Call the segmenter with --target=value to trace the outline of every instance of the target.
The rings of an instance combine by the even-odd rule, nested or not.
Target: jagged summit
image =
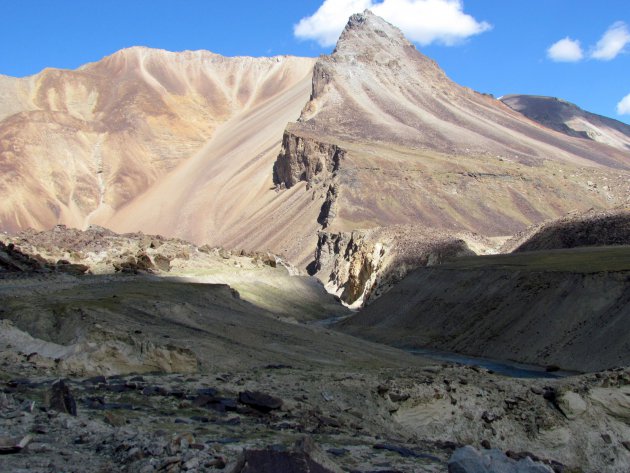
[[[352,15],[342,34],[332,55],[320,57],[315,66],[311,99],[302,112],[297,128],[303,133],[351,141],[368,141],[385,142],[459,155],[507,155],[522,162],[534,163],[549,157],[583,165],[606,164],[627,168],[627,158],[587,146],[582,142],[565,142],[535,126],[510,110],[499,101],[452,82],[435,62],[422,54],[404,36],[400,30],[370,12]]]
[[[376,45],[380,45],[383,49],[390,50],[397,47],[414,48],[413,44],[407,40],[401,30],[386,21],[382,18],[375,15],[369,10],[366,10],[362,13],[358,13],[351,16],[336,45],[333,55],[339,56],[345,54],[351,54],[355,55],[363,49],[370,48]]]
[[[300,119],[301,123],[311,120],[316,116],[324,127],[329,123],[343,125],[335,129],[346,136],[360,135],[364,133],[360,123],[356,123],[354,117],[373,105],[384,109],[400,108],[399,112],[405,115],[408,107],[401,103],[405,95],[413,102],[418,102],[416,93],[430,94],[430,88],[441,87],[445,84],[453,84],[435,62],[419,52],[400,30],[367,9],[364,13],[352,15],[349,20],[337,43],[334,52],[329,56],[321,56],[315,66],[311,102],[307,104]],[[376,118],[370,114],[367,119],[372,121]],[[398,96],[389,97],[392,91]],[[407,94],[402,88],[410,89]],[[375,102],[388,102],[383,105]],[[317,125],[312,121],[309,126]]]

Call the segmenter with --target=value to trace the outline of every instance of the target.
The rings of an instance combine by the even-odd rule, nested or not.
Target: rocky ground
[[[304,369],[299,366],[260,364],[257,368],[182,375],[153,374],[65,379],[66,396],[55,394],[56,376],[47,375],[32,365],[26,355],[3,363],[0,423],[3,449],[9,436],[16,443],[26,438],[28,445],[16,453],[0,456],[1,471],[23,472],[186,471],[302,471],[387,472],[445,472],[451,462],[451,471],[487,471],[483,470],[455,470],[452,465],[464,444],[472,444],[478,451],[512,461],[510,471],[516,471],[515,461],[531,457],[541,469],[524,469],[519,471],[587,472],[592,471],[624,472],[630,464],[628,385],[630,372],[624,369],[564,380],[520,380],[498,377],[478,368],[432,365],[414,369]],[[256,452],[272,463],[305,439],[318,449],[317,461],[332,467],[325,470],[289,469],[243,469],[243,458]]]
[[[630,370],[620,369],[562,379],[518,379],[498,375],[482,368],[442,363],[331,330],[329,320],[348,313],[329,295],[322,293],[270,255],[246,255],[189,247],[189,258],[176,256],[187,244],[150,237],[105,235],[101,229],[92,229],[101,236],[59,228],[54,232],[17,237],[0,248],[4,263],[0,284],[0,471],[21,472],[199,471],[254,472],[471,472],[475,471],[568,472],[626,472],[630,466]],[[159,254],[169,258],[169,270],[137,267],[143,251],[154,266]],[[63,272],[56,267],[84,263],[86,272]],[[135,265],[116,267],[121,259],[134,257]],[[228,277],[242,286],[242,293],[224,282]]]

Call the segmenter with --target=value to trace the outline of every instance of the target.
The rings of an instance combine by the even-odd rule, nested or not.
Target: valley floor
[[[516,379],[496,375],[482,368],[435,362],[386,346],[364,341],[312,323],[293,321],[245,301],[227,285],[190,283],[144,276],[105,275],[83,277],[38,275],[0,278],[2,332],[0,339],[0,448],[30,435],[30,444],[19,453],[0,455],[0,470],[17,472],[190,471],[257,471],[238,468],[245,451],[262,451],[273,456],[308,437],[332,466],[326,471],[383,472],[445,472],[454,450],[464,445],[497,448],[517,459],[530,455],[558,471],[592,471],[625,472],[630,466],[630,371],[621,369],[563,379]],[[63,377],[76,403],[76,416],[53,409],[52,384]]]

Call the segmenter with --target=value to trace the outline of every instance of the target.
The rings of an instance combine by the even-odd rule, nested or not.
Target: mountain
[[[326,196],[317,220],[322,226],[316,255],[326,254],[326,264],[315,263],[318,277],[350,305],[380,291],[378,280],[389,281],[388,273],[402,276],[415,265],[408,265],[412,258],[399,248],[428,247],[431,240],[435,244],[435,233],[423,231],[408,232],[411,225],[458,235],[480,252],[497,252],[501,237],[514,234],[534,223],[559,217],[573,210],[601,209],[629,202],[630,153],[603,144],[570,137],[540,126],[491,97],[460,86],[451,81],[434,61],[419,53],[397,28],[368,12],[351,17],[332,55],[320,57],[314,68],[312,94],[298,121],[288,126],[283,139],[283,148],[274,166],[274,180],[286,193],[301,185],[315,196]],[[383,238],[353,238],[357,229],[388,228],[375,232]],[[329,242],[351,242],[351,246],[336,245],[337,255],[332,257]],[[434,260],[429,251],[413,257],[416,262]],[[345,279],[339,277],[339,269],[349,264],[354,268]],[[354,273],[369,284],[357,293]],[[485,242],[464,235],[473,233],[486,238]],[[381,276],[375,274],[374,262],[379,260]],[[372,256],[374,247],[387,256]],[[408,239],[411,232],[417,242]]]
[[[628,151],[564,134],[535,122],[493,98],[456,85],[429,59],[418,52],[395,28],[368,12],[351,18],[332,55],[319,58],[224,58],[205,51],[176,53],[134,47],[73,71],[48,70],[24,80],[0,76],[0,228],[13,234],[0,233],[0,451],[4,471],[49,472],[80,463],[83,471],[335,471],[468,471],[474,465],[504,464],[504,471],[630,471],[630,347],[628,343],[630,255],[627,239],[630,170]],[[524,243],[538,250],[497,254]],[[557,369],[608,370],[595,373],[569,373]],[[365,308],[354,313],[340,303]],[[302,275],[296,265],[320,278]]]
[[[367,11],[351,18],[332,55],[318,58],[225,58],[205,51],[174,53],[144,48],[127,49],[75,71],[48,70],[26,79],[2,78],[0,137],[1,196],[0,227],[11,232],[28,227],[43,229],[59,223],[81,228],[94,223],[119,232],[141,231],[232,248],[269,250],[302,267],[311,262],[322,230],[332,236],[361,229],[386,228],[379,233],[395,240],[395,231],[415,225],[452,234],[477,234],[484,238],[507,237],[534,224],[576,210],[609,208],[627,203],[630,153],[601,143],[567,136],[536,124],[500,101],[453,83],[433,61],[420,53],[396,28]],[[494,251],[492,242],[484,250]]]
[[[0,227],[12,231],[30,227],[41,229],[60,223],[82,228],[92,223],[101,223],[110,227],[148,230],[148,226],[117,214],[127,206],[142,207],[145,192],[159,187],[173,207],[169,209],[157,197],[149,204],[150,210],[142,209],[143,215],[163,224],[157,228],[166,234],[184,236],[200,241],[212,240],[195,225],[208,222],[198,215],[207,211],[195,208],[193,221],[187,226],[182,201],[189,201],[193,195],[205,205],[214,203],[227,209],[236,201],[244,202],[247,193],[256,195],[272,186],[270,168],[275,157],[286,122],[296,117],[308,96],[313,59],[286,57],[264,58],[227,58],[205,51],[175,53],[136,47],[124,50],[74,71],[48,69],[35,76],[22,79],[3,77],[0,81],[0,165],[2,169],[0,180]],[[219,199],[217,179],[224,184],[230,179],[229,193],[235,200],[225,203]],[[238,161],[228,151],[236,149],[250,161]],[[257,163],[267,155],[268,169],[259,170]],[[202,184],[212,187],[202,198]],[[167,175],[173,189],[162,183]],[[211,215],[213,220],[220,217],[218,208]],[[202,181],[204,172],[210,181]]]
[[[586,139],[606,144],[624,151],[630,150],[630,125],[618,121],[610,118],[588,112],[571,103],[564,100],[552,97],[525,95],[505,95],[500,100],[514,110],[547,127],[570,136]]]
[[[313,93],[299,120],[288,127],[283,151],[275,167],[275,181],[289,188],[303,179],[317,188],[324,182],[332,200],[333,215],[323,219],[331,230],[347,231],[377,225],[423,223],[428,226],[480,232],[486,235],[509,235],[534,221],[560,215],[575,208],[605,207],[627,199],[627,184],[618,176],[630,170],[630,153],[597,143],[568,137],[537,126],[499,101],[452,83],[434,62],[417,51],[398,29],[370,13],[351,17],[332,55],[320,58],[314,68]],[[585,192],[588,180],[610,179],[621,186],[617,192]],[[300,151],[300,143],[311,141],[334,145],[326,156]]]

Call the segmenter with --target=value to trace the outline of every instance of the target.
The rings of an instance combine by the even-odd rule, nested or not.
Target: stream
[[[533,365],[509,361],[502,361],[486,358],[471,356],[428,348],[419,348],[415,349],[405,348],[401,349],[405,351],[429,359],[441,362],[453,363],[468,366],[479,366],[500,375],[508,377],[530,379],[537,378],[558,379],[581,374],[581,372],[560,370],[554,371],[547,371],[546,367],[537,365]],[[335,316],[311,322],[311,324],[322,327],[330,327],[353,314],[343,316]]]
[[[504,361],[499,361],[491,359],[470,356],[449,352],[445,352],[428,348],[423,349],[406,349],[405,351],[427,358],[443,362],[455,363],[470,366],[478,366],[489,370],[497,374],[508,377],[519,378],[562,378],[579,374],[578,372],[560,370],[551,372],[547,371],[545,367],[514,362]]]

